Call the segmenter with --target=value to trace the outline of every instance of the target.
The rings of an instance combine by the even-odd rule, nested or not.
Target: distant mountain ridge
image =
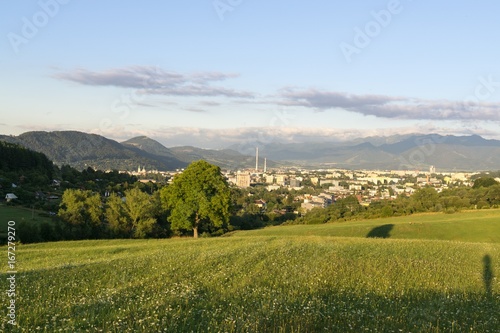
[[[68,164],[80,169],[91,167],[102,169],[136,170],[138,166],[144,167],[148,170],[173,170],[185,167],[192,161],[202,159],[226,169],[254,168],[255,164],[255,148],[259,147],[259,165],[262,170],[266,157],[268,168],[293,165],[311,167],[396,170],[401,169],[426,170],[432,165],[439,170],[460,171],[500,170],[500,140],[486,140],[478,135],[460,136],[429,134],[425,135],[419,134],[361,138],[345,142],[297,143],[252,143],[236,145],[221,150],[205,149],[189,146],[167,148],[159,142],[144,136],[135,137],[121,143],[98,135],[74,131],[38,132],[25,132],[18,136],[0,136],[0,140],[19,144],[29,149],[43,153],[58,165]]]
[[[411,134],[385,137],[372,137],[360,138],[344,142],[296,143],[285,143],[253,144],[259,146],[259,151],[264,155],[274,160],[285,160],[304,165],[356,169],[381,169],[388,170],[405,169],[426,170],[432,165],[439,169],[451,171],[500,170],[500,140],[487,140],[478,135],[462,136],[431,134]],[[244,153],[254,149],[252,144],[231,146]]]
[[[177,159],[173,156],[155,156],[135,147],[121,144],[115,141],[96,134],[91,134],[75,131],[63,131],[45,132],[37,131],[35,132],[27,132],[17,136],[0,136],[0,140],[16,143],[35,151],[43,153],[47,156],[55,163],[59,165],[68,164],[79,169],[84,169],[88,167],[92,167],[104,170],[110,169],[127,170],[131,171],[136,169],[140,166],[145,167],[149,170],[153,169],[164,170],[173,170],[184,167],[188,164]]]
[[[12,136],[0,135],[0,140],[21,145],[34,151],[41,152],[58,165],[68,164],[78,169],[83,169],[91,167],[103,170],[115,169],[133,171],[139,167],[151,170],[170,171],[185,167],[192,161],[203,159],[224,168],[236,169],[241,168],[249,168],[255,165],[255,157],[244,155],[236,151],[228,149],[218,150],[203,149],[192,147],[177,147],[169,149],[158,142],[145,136],[135,137],[121,143],[95,134],[91,134],[75,131],[56,131],[52,132],[34,131],[24,133],[18,136]],[[273,162],[269,161],[270,166],[277,165]]]

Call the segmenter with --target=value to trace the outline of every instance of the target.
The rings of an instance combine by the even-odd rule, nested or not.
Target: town
[[[241,189],[260,188],[270,192],[280,190],[284,190],[294,194],[294,202],[299,204],[292,212],[296,214],[304,214],[314,208],[326,208],[337,200],[352,196],[356,197],[360,205],[367,206],[374,202],[382,200],[393,200],[400,196],[410,197],[418,188],[431,187],[438,193],[451,187],[464,186],[469,187],[473,185],[472,176],[481,174],[478,172],[462,172],[438,171],[435,166],[430,166],[428,170],[357,170],[330,168],[326,169],[313,169],[296,166],[275,168],[268,168],[266,158],[263,166],[259,167],[258,148],[256,148],[255,168],[222,171],[228,183]],[[148,171],[143,167],[139,166],[137,172],[119,171],[138,177],[139,181],[145,183],[151,182],[155,183],[158,179],[167,179],[170,184],[175,176],[182,173],[183,169],[167,172],[161,172],[157,170]],[[255,205],[265,211],[267,207],[265,200],[259,198],[255,200]],[[494,179],[500,182],[500,178]]]

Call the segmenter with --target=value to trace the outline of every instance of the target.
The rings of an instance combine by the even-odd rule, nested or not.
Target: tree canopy
[[[164,207],[170,210],[170,215],[168,219],[173,230],[192,229],[196,239],[198,236],[198,231],[201,223],[208,222],[217,227],[220,227],[229,222],[230,194],[230,189],[225,179],[222,175],[219,167],[202,160],[191,163],[182,174],[175,176],[173,182],[170,186],[163,188],[160,196]]]
[[[474,181],[473,188],[476,189],[482,187],[489,187],[495,185],[499,185],[500,183],[495,180],[494,178],[490,177],[482,177],[480,178],[479,178]]]
[[[94,237],[98,237],[99,228],[101,227],[101,219],[102,211],[101,207],[102,203],[99,194],[88,191],[84,191],[76,189],[68,189],[63,194],[58,215],[62,220],[67,222],[69,226],[76,227],[81,238]]]
[[[155,224],[157,222],[154,216],[155,210],[155,206],[154,199],[147,194],[141,191],[137,187],[129,190],[125,191],[125,196],[123,201],[117,194],[112,194],[109,199],[105,215],[111,230],[115,236],[122,237],[144,238],[152,231]]]

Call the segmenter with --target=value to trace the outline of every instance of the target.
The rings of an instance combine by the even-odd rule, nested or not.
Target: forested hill
[[[38,131],[24,133],[18,136],[0,136],[0,140],[15,143],[36,151],[44,153],[59,166],[68,165],[80,170],[90,167],[102,170],[112,169],[134,171],[140,166],[149,170],[168,171],[186,167],[190,163],[197,160],[205,160],[222,168],[232,169],[254,167],[256,157],[242,154],[236,151],[228,149],[220,150],[204,149],[193,147],[182,147],[168,148],[153,139],[143,136],[136,137],[120,143],[116,141],[98,135],[74,131],[64,131],[46,132]],[[267,167],[278,166],[275,162],[267,159]],[[263,157],[258,160],[262,168],[265,162]]]
[[[16,143],[28,148],[45,154],[58,165],[64,165],[66,164],[81,170],[90,167],[103,170],[113,169],[135,171],[139,165],[149,170],[155,169],[160,170],[175,170],[175,169],[184,167],[188,164],[179,160],[173,156],[158,156],[129,145],[123,145],[113,140],[108,139],[99,135],[73,131],[61,131],[49,132],[36,131],[24,133],[18,136],[0,136],[0,140]]]
[[[0,141],[0,173],[20,173],[32,171],[36,172],[45,176],[49,179],[53,179],[53,173],[54,169],[53,164],[44,154],[27,149],[16,144]]]

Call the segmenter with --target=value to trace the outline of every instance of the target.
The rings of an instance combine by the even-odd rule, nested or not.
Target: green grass
[[[372,219],[350,222],[315,225],[297,225],[268,227],[262,230],[257,230],[233,233],[228,235],[249,236],[299,236],[308,235],[342,237],[368,237],[372,231],[376,231],[374,236],[397,239],[413,239],[444,240],[470,242],[479,242],[500,243],[500,209],[469,211],[452,214],[434,213],[379,219]]]
[[[386,219],[374,221],[372,225],[364,226],[369,221],[315,226],[289,226],[237,233],[225,238],[198,239],[81,241],[22,245],[17,248],[17,310],[19,327],[12,332],[310,332],[496,332],[500,326],[500,284],[498,280],[500,251],[500,243],[493,242],[465,241],[410,239],[396,239],[397,231],[405,225],[406,220]],[[470,233],[479,234],[485,220],[495,223],[498,211],[480,212],[449,215],[425,215],[412,217],[412,226],[419,221],[429,229],[422,236],[434,234],[432,230],[448,223],[457,224],[458,218],[469,221]],[[387,239],[365,237],[372,227],[388,223],[395,224]],[[354,231],[347,237],[338,237],[341,227],[352,226]],[[6,331],[10,329],[3,317],[0,330]],[[6,278],[4,273],[0,278],[5,284]]]
[[[4,204],[0,204],[0,238],[5,237],[7,230],[7,223],[12,220],[16,222],[16,224],[22,222],[40,224],[44,222],[52,223],[52,219],[49,217],[45,217],[38,215],[41,213],[45,213],[47,212],[40,211],[18,206],[8,206]]]
[[[17,206],[8,206],[4,204],[0,204],[0,219],[2,222],[6,220],[13,220],[17,222],[26,221],[45,222],[43,221],[51,222],[51,219],[49,217],[45,217],[38,215],[41,213],[47,213],[39,210],[33,210],[29,208]]]

